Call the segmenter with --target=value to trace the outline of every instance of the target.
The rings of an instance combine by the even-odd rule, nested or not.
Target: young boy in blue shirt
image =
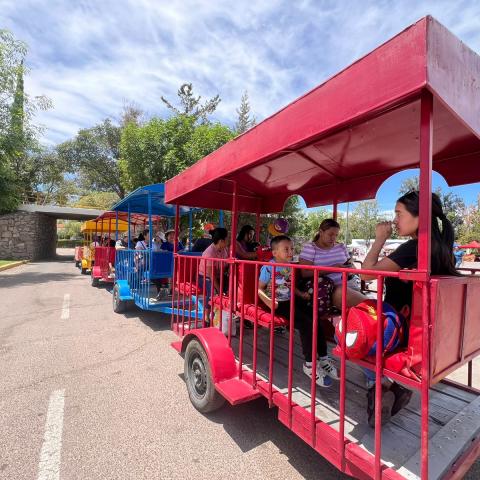
[[[259,297],[270,309],[274,309],[276,315],[289,319],[290,315],[291,277],[292,269],[288,267],[276,267],[275,272],[275,298],[273,302],[271,290],[273,267],[264,265],[261,269],[259,277],[258,292]],[[294,327],[299,331],[305,360],[302,371],[312,379],[312,349],[313,321],[312,312],[305,309],[301,301],[295,301],[295,322]],[[320,324],[318,324],[317,341],[317,353],[319,358],[317,362],[316,383],[322,387],[328,387],[332,385],[332,378],[338,379],[337,369],[327,354],[327,346],[324,334]],[[287,235],[278,235],[271,240],[271,246],[273,258],[270,263],[290,263],[293,258],[293,242]],[[294,294],[305,300],[310,300],[310,293],[302,292],[296,288]]]

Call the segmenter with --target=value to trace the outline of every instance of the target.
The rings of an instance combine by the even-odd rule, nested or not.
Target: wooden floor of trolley
[[[480,431],[480,396],[440,383],[431,388],[429,420],[429,479],[440,479],[468,445]],[[403,475],[406,479],[420,479],[420,430],[421,422],[419,393],[415,392],[409,405],[396,415],[382,428],[382,461]],[[347,362],[345,434],[348,438],[373,454],[374,450],[374,430],[368,426],[366,411],[367,400],[364,374],[359,366]],[[317,387],[316,404],[316,417],[339,431],[339,382],[335,380],[333,386],[329,388]],[[311,400],[310,389],[310,379],[302,372],[303,356],[297,331],[295,337],[294,368],[292,398],[294,402],[310,411]],[[284,334],[275,334],[274,339],[275,352],[274,375],[274,388],[287,395],[288,336],[288,332]],[[259,328],[258,333],[257,375],[264,380],[268,379],[269,341],[269,329]],[[246,329],[244,339],[244,368],[252,370],[253,330]],[[232,346],[238,358],[239,337],[232,337]]]

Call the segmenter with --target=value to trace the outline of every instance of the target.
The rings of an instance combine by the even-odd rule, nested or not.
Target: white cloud
[[[108,116],[117,118],[125,99],[135,101],[150,115],[167,115],[159,96],[174,99],[181,82],[192,82],[196,92],[206,98],[219,93],[222,99],[216,115],[219,120],[232,124],[243,90],[248,90],[254,114],[261,120],[346,66],[427,13],[431,13],[474,49],[480,51],[480,4],[474,0],[461,2],[439,1],[418,2],[410,1],[331,2],[303,1],[294,3],[286,1],[233,2],[181,1],[101,1],[37,0],[23,1],[2,1],[3,24],[31,46],[28,61],[32,70],[25,83],[30,94],[45,94],[53,100],[55,108],[38,116],[38,120],[46,126],[45,140],[53,144],[73,136],[79,128],[91,126]]]

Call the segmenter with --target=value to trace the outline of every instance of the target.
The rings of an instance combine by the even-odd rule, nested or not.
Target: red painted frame
[[[435,326],[435,310],[432,306],[432,280],[430,276],[430,242],[432,169],[439,171],[451,186],[480,181],[480,170],[476,166],[480,149],[480,118],[475,107],[479,104],[480,58],[431,17],[426,17],[374,51],[243,135],[225,145],[166,183],[166,202],[208,208],[231,205],[233,239],[239,211],[258,213],[280,211],[286,199],[293,194],[301,194],[309,206],[333,203],[335,216],[339,202],[372,198],[383,181],[397,171],[413,167],[420,167],[420,202],[417,270],[399,272],[396,276],[417,282],[420,302],[415,306],[421,358],[420,382],[406,382],[421,392],[421,478],[428,479],[428,441],[429,389],[432,383],[441,379],[447,371],[432,373],[431,358],[443,345],[433,342],[431,331]],[[311,384],[312,406],[310,413],[292,402],[293,346],[290,342],[288,373],[288,395],[281,394],[273,387],[274,365],[274,336],[272,327],[270,333],[269,381],[260,380],[256,374],[257,321],[254,325],[253,372],[244,371],[242,361],[244,305],[241,301],[240,353],[237,368],[238,378],[266,397],[271,405],[279,406],[279,419],[342,471],[363,478],[402,478],[399,474],[383,465],[381,459],[381,428],[375,430],[375,456],[348,442],[344,434],[345,410],[345,339],[342,333],[340,364],[340,432],[336,431],[316,418],[314,407],[316,383]],[[227,264],[234,268],[230,280],[228,307],[233,313],[237,265],[243,272],[246,264],[255,264],[255,291],[258,283],[258,270],[263,262],[235,261],[233,242],[229,261],[217,261],[217,269]],[[383,352],[378,348],[376,355],[376,424],[380,425],[381,403],[381,376],[385,373]],[[457,461],[450,475],[454,478],[478,457],[480,450],[476,442]],[[172,317],[172,328],[183,335],[187,329],[194,335],[191,322]],[[469,386],[471,386],[471,359],[479,353],[478,349],[449,366],[448,371],[469,362]],[[175,254],[175,279],[183,267],[183,280],[187,279],[185,257]],[[347,268],[342,275],[342,317],[346,319],[345,293]],[[390,272],[371,272],[381,285]],[[383,325],[378,322],[377,345],[383,344]],[[313,330],[319,327],[314,309]],[[292,315],[289,328],[292,334],[295,320]],[[381,295],[377,295],[377,311],[381,305]],[[465,314],[457,316],[462,323],[466,321]],[[255,317],[260,306],[255,299]],[[314,334],[313,353],[317,348]],[[273,312],[270,326],[275,325]]]

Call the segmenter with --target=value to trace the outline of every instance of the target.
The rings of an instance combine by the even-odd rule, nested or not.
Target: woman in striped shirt
[[[345,245],[336,241],[340,230],[340,225],[333,219],[325,219],[320,225],[319,230],[312,242],[306,243],[303,247],[299,257],[299,264],[345,268],[354,268]],[[331,279],[335,285],[332,297],[332,301],[335,306],[340,309],[342,302],[342,273],[321,271],[319,273]],[[347,287],[347,307],[353,306],[365,300],[366,297],[357,291]],[[313,276],[313,270],[303,270],[302,275],[305,279]]]

